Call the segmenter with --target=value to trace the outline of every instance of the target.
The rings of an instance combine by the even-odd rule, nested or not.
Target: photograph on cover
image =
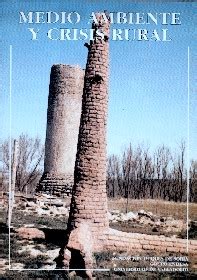
[[[58,279],[73,279],[77,277],[87,279],[159,279],[195,278],[197,265],[196,260],[197,251],[196,192],[197,153],[195,146],[197,138],[196,129],[197,118],[195,110],[197,103],[194,74],[196,49],[194,42],[196,4],[192,2],[167,2],[149,3],[125,1],[74,1],[0,1],[1,20],[0,63],[1,108],[0,209],[0,274],[3,279]]]

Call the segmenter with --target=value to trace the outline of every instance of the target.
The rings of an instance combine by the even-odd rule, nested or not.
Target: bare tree
[[[173,186],[170,191],[169,196],[169,200],[173,200],[176,202],[180,201],[184,201],[186,198],[186,183],[187,171],[185,165],[185,144],[182,140],[180,147],[179,145],[179,149],[178,153],[173,156],[173,163],[172,180]]]
[[[197,161],[192,160],[191,162],[190,173],[190,200],[191,202],[195,202],[196,204],[197,200]]]
[[[16,190],[24,192],[27,187],[28,187],[29,192],[32,192],[38,182],[41,173],[41,168],[43,159],[44,149],[40,139],[38,138],[32,138],[27,135],[23,134],[19,136],[18,143],[18,163],[16,169]],[[5,140],[2,146],[3,164],[6,173],[9,169],[9,141]]]
[[[123,180],[124,196],[127,200],[126,207],[126,214],[128,210],[128,200],[130,191],[132,186],[133,180],[132,172],[133,162],[133,151],[130,144],[129,148],[123,153],[122,162],[122,170]]]
[[[157,150],[151,154],[149,148],[139,144],[137,148],[133,148],[130,143],[128,148],[125,149],[121,156],[118,157],[114,155],[110,156],[108,162],[107,185],[108,191],[108,195],[114,197],[118,195],[125,197],[128,205],[128,198],[140,199],[149,198],[156,199],[156,198],[168,200],[172,200],[176,202],[181,201],[185,201],[186,197],[187,177],[187,172],[185,162],[185,143],[182,141],[177,152],[173,156],[170,149],[163,145],[157,148]],[[190,170],[190,200],[196,201],[197,179],[196,175],[197,171],[197,165],[195,161],[193,161]],[[128,208],[126,205],[126,212]]]
[[[14,139],[13,148],[12,162],[11,169],[11,183],[9,191],[9,199],[7,215],[7,221],[6,223],[8,227],[10,226],[11,222],[13,206],[14,206],[14,200],[15,188],[16,176],[16,172],[18,161],[18,142],[15,140]]]
[[[113,155],[108,158],[107,179],[108,191],[108,196],[113,197],[115,197],[118,193],[118,185],[120,181],[118,180],[119,172],[119,160],[117,156]]]

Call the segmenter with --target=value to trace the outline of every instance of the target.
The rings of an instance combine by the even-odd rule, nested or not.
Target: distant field
[[[128,206],[128,211],[136,212],[143,209],[147,212],[151,212],[155,215],[164,216],[171,216],[176,219],[180,219],[185,220],[187,219],[187,204],[185,203],[180,203],[170,202],[162,200],[142,199],[141,200],[129,199]],[[109,210],[120,210],[121,212],[125,212],[126,210],[126,199],[122,198],[117,198],[119,199],[108,199],[108,206]],[[189,203],[189,219],[192,220],[197,220],[197,204],[193,203]]]

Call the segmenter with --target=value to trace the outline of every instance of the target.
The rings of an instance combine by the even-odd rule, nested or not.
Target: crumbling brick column
[[[40,191],[52,194],[59,195],[64,194],[68,191],[69,193],[74,180],[74,167],[77,149],[77,144],[81,110],[82,95],[84,78],[84,70],[77,66],[72,66],[60,64],[52,66],[51,70],[48,101],[47,122],[45,146],[44,172],[38,186],[37,191]]]
[[[103,246],[104,232],[108,229],[109,225],[107,213],[106,174],[106,129],[107,117],[108,95],[108,79],[109,57],[109,23],[102,23],[100,15],[97,14],[98,23],[94,23],[93,28],[95,29],[94,40],[87,45],[89,52],[86,67],[84,83],[84,88],[82,102],[82,110],[79,133],[78,144],[75,167],[73,192],[71,201],[69,221],[68,222],[68,238],[66,247],[71,251],[71,256],[70,267],[81,268],[79,263],[83,263],[83,268],[92,268],[92,253],[97,248]],[[99,28],[105,35],[104,39],[95,33]],[[80,255],[82,262],[79,261]]]

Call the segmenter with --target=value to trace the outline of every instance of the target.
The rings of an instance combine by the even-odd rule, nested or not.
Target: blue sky
[[[1,39],[0,43],[1,49],[0,81],[1,93],[1,140],[9,136],[9,46],[12,45],[13,49],[12,104],[12,134],[14,138],[23,133],[27,133],[32,136],[40,136],[44,141],[45,137],[48,89],[50,69],[53,64],[62,63],[85,67],[87,56],[87,48],[83,47],[84,41],[50,41],[46,35],[48,28],[91,28],[87,23],[92,11],[127,12],[181,12],[181,26],[166,26],[172,38],[171,42],[110,41],[110,73],[109,96],[108,141],[108,153],[119,153],[131,142],[134,146],[142,142],[149,145],[153,150],[162,143],[174,149],[183,139],[187,140],[187,104],[188,100],[187,81],[187,75],[188,63],[187,59],[188,45],[190,49],[190,158],[197,158],[197,150],[195,146],[197,139],[197,134],[196,130],[197,118],[195,110],[197,106],[197,99],[194,89],[194,58],[196,51],[194,44],[194,9],[197,4],[189,3],[135,4],[130,1],[112,1],[110,5],[108,1],[0,1],[1,17]],[[69,11],[77,11],[81,16],[81,22],[74,26],[70,24],[44,24],[31,26],[40,28],[41,34],[38,41],[32,41],[27,24],[19,24],[19,11]],[[134,25],[129,28],[146,28],[150,30],[156,28],[161,31],[162,26],[138,26]],[[128,25],[113,25],[112,28],[128,28]]]

